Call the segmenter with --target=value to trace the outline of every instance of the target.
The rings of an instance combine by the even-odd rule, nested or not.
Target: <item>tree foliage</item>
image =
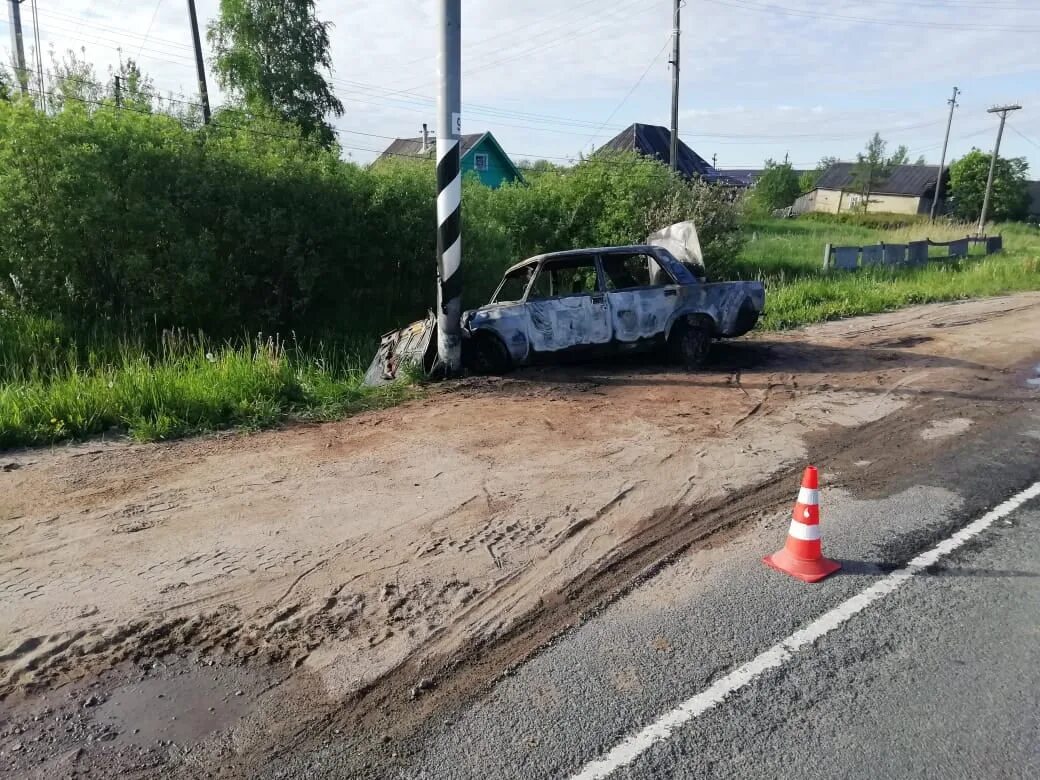
[[[54,115],[37,111],[29,101],[0,102],[0,305],[63,322],[71,329],[131,326],[146,332],[181,326],[222,338],[260,330],[311,335],[379,332],[422,315],[435,299],[436,177],[432,161],[388,160],[365,169],[341,159],[280,117],[230,109],[217,112],[211,125],[191,130],[169,115],[120,110],[107,100],[92,108],[73,102]],[[692,218],[697,222],[710,272],[727,267],[741,246],[739,212],[722,189],[682,180],[657,161],[630,155],[595,159],[562,171],[546,171],[529,183],[490,190],[468,176],[463,185],[463,243],[466,305],[484,304],[505,267],[536,252],[644,240],[648,233],[674,221]]]
[[[954,213],[962,219],[974,221],[980,218],[992,155],[973,148],[967,155],[950,164],[950,195]],[[997,157],[988,217],[996,221],[1019,219],[1027,215],[1029,204],[1027,180],[1028,165],[1025,158],[1009,158]]]
[[[799,186],[801,193],[806,193],[811,191],[816,188],[818,182],[824,173],[834,164],[839,162],[838,158],[830,156],[824,156],[819,161],[814,169],[808,170],[802,173],[799,179]]]
[[[857,154],[857,161],[852,170],[853,181],[862,195],[863,211],[868,211],[871,193],[890,176],[894,168],[908,163],[908,149],[902,144],[890,155],[886,156],[887,144],[876,131],[863,152]]]
[[[79,55],[74,49],[68,49],[59,59],[53,50],[50,54],[51,68],[46,76],[47,103],[51,110],[61,110],[70,103],[79,103],[93,110],[104,96],[104,90],[98,79],[93,66],[86,58],[85,48],[81,48]]]
[[[335,96],[324,74],[332,69],[329,39],[330,23],[316,20],[314,0],[221,0],[219,16],[208,28],[208,39],[215,50],[214,67],[219,84],[243,102],[245,108],[274,110],[285,119],[300,126],[307,136],[315,138],[328,148],[334,144],[336,135],[326,120],[329,115],[342,116],[344,106]]]
[[[762,213],[769,213],[775,209],[785,208],[793,204],[801,193],[799,178],[789,163],[778,163],[771,159],[765,161],[763,174],[757,180],[750,196],[752,208],[756,211]]]
[[[158,95],[152,78],[143,72],[136,60],[129,58],[123,60],[121,56],[118,68],[109,68],[110,83],[109,98],[115,102],[117,97],[116,93],[115,78],[119,77],[119,103],[124,107],[138,111],[152,111],[155,107]]]

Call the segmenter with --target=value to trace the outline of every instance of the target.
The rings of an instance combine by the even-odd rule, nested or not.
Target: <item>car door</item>
[[[677,304],[679,286],[667,269],[663,268],[653,256],[644,252],[622,252],[618,253],[606,253],[602,256],[603,278],[610,310],[611,324],[615,340],[621,344],[656,338],[663,335],[670,316]]]
[[[544,260],[528,291],[526,305],[529,328],[528,336],[533,351],[543,353],[584,350],[611,343],[610,314],[595,255],[578,254],[552,257]]]

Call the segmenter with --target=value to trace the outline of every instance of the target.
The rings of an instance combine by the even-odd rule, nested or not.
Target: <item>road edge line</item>
[[[915,575],[925,570],[984,531],[995,522],[1016,510],[1028,501],[1040,496],[1040,480],[1000,504],[928,550],[916,556],[903,567],[828,611],[807,625],[739,667],[731,671],[711,685],[663,715],[658,720],[623,740],[603,756],[588,763],[569,780],[602,780],[617,770],[630,764],[654,745],[666,741],[675,730],[722,702],[731,694],[744,687],[766,672],[782,665],[793,657],[795,653],[842,625],[871,604],[896,591]]]

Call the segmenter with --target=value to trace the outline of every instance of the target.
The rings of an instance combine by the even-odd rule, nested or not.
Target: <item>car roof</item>
[[[660,247],[645,245],[630,245],[607,247],[584,248],[559,251],[537,255],[524,260],[507,269],[506,274],[510,273],[518,269],[544,261],[564,257],[572,257],[578,255],[593,255],[619,253],[643,253],[656,254]]]

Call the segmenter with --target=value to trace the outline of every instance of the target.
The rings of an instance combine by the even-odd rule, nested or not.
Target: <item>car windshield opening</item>
[[[534,270],[535,265],[529,265],[512,270],[506,274],[491,302],[496,303],[518,302],[522,300]]]

